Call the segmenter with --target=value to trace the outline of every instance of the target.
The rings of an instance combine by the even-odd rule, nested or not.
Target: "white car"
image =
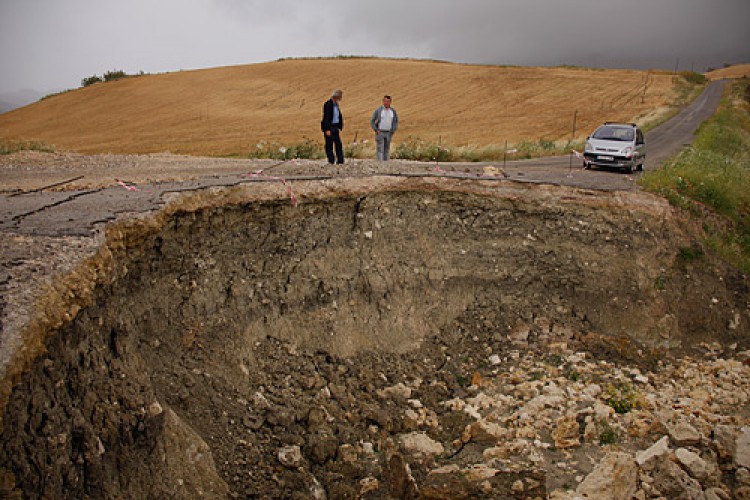
[[[595,131],[587,140],[583,158],[584,168],[599,167],[623,169],[629,173],[635,170],[643,170],[646,156],[646,146],[643,132],[634,124],[606,122]]]

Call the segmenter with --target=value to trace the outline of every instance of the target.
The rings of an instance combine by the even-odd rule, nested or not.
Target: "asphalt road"
[[[0,208],[0,232],[47,236],[84,236],[92,234],[100,224],[114,219],[123,214],[145,212],[157,209],[164,204],[164,195],[171,192],[190,191],[213,186],[229,186],[253,182],[279,182],[266,178],[254,178],[244,175],[259,164],[245,159],[218,174],[209,169],[197,179],[181,182],[163,182],[140,186],[132,190],[116,184],[103,187],[72,189],[61,191],[40,188],[32,191],[3,192]],[[321,162],[301,162],[277,166],[270,175],[282,175],[289,181],[337,177],[378,175],[454,177],[460,179],[509,179],[514,181],[563,185],[598,190],[636,190],[638,173],[630,175],[606,170],[582,170],[580,160],[565,156],[508,162],[505,166],[495,163],[448,164],[393,162],[384,166],[371,162],[351,162],[343,167],[330,167]],[[725,85],[724,81],[711,82],[699,97],[672,119],[647,134],[646,139],[648,150],[646,169],[654,168],[694,140],[694,132],[700,124],[715,113]],[[483,168],[491,165],[504,168],[505,177],[482,177]],[[48,182],[41,173],[39,181],[40,187]],[[193,160],[185,159],[186,167]],[[26,168],[26,175],[35,170]],[[266,162],[262,168],[270,169]]]

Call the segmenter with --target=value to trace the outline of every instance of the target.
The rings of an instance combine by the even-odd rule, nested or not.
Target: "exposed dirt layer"
[[[18,354],[7,374],[15,383],[7,398],[0,438],[0,492],[53,497],[158,497],[169,496],[356,497],[376,498],[449,495],[451,478],[475,496],[542,496],[557,487],[566,488],[592,467],[553,468],[560,461],[571,460],[560,437],[545,431],[523,437],[519,416],[494,422],[538,447],[539,461],[499,452],[484,482],[448,474],[486,460],[488,450],[511,437],[472,428],[479,417],[460,406],[481,389],[505,398],[523,382],[543,381],[575,366],[574,351],[632,366],[635,373],[659,373],[661,358],[695,350],[710,341],[736,353],[748,347],[750,293],[747,278],[712,257],[689,238],[667,202],[646,194],[593,192],[566,188],[469,180],[372,178],[295,184],[302,203],[296,208],[273,186],[242,186],[175,197],[161,212],[109,226],[98,251],[51,288],[37,320],[23,332],[28,349]],[[605,395],[581,401],[581,426]],[[747,397],[715,410],[739,416]],[[644,447],[647,434],[623,438],[623,446]],[[605,382],[611,374],[590,366],[591,373]]]

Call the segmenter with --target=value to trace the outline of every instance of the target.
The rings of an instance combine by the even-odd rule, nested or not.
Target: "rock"
[[[411,388],[402,383],[398,383],[393,386],[385,388],[377,392],[381,398],[386,399],[393,399],[397,400],[406,401],[411,398],[412,392]]]
[[[326,492],[324,487],[320,483],[318,479],[312,476],[312,484],[310,488],[311,495],[314,500],[326,500],[327,498]]]
[[[424,433],[412,432],[412,433],[401,435],[399,439],[399,442],[404,452],[410,455],[421,457],[431,457],[444,453],[444,448],[442,444],[432,439]]]
[[[596,398],[602,393],[602,389],[600,385],[593,383],[595,384],[590,384],[586,386],[583,390],[583,394],[591,398]]]
[[[499,355],[495,354],[494,354],[489,357],[489,361],[492,366],[496,366],[500,364],[501,363],[501,359]]]
[[[360,483],[360,489],[359,496],[364,497],[368,493],[376,491],[380,488],[380,482],[375,478],[370,476],[360,480],[359,485]]]
[[[750,427],[743,427],[740,431],[735,441],[735,450],[734,463],[739,467],[743,467],[750,468]]]
[[[160,415],[163,411],[163,409],[161,405],[158,401],[153,401],[149,406],[147,410],[148,414],[150,417],[154,417]]]
[[[736,427],[728,425],[717,425],[713,431],[713,443],[720,459],[730,461],[734,461],[736,439],[737,439],[739,433]]]
[[[701,498],[703,490],[700,483],[696,480],[692,478],[672,460],[662,460],[657,463],[652,475],[653,479],[652,487],[658,491],[660,495],[669,498]]]
[[[352,445],[348,444],[344,444],[339,447],[337,455],[339,461],[344,463],[351,464],[356,462],[358,457],[357,451]]]
[[[579,429],[579,425],[575,417],[571,415],[567,415],[558,419],[552,432],[552,435],[556,448],[567,448],[580,446],[581,442],[581,438]]]
[[[746,486],[750,486],[750,470],[743,467],[741,467],[736,470],[735,475],[735,479],[738,484]]]
[[[305,447],[305,453],[313,463],[320,465],[324,464],[330,460],[334,459],[338,450],[339,443],[336,437],[323,433],[315,433],[307,436],[307,441]]]
[[[279,449],[277,453],[277,458],[280,463],[284,466],[288,468],[296,469],[301,465],[302,461],[302,456],[300,447],[295,445],[296,446],[290,446],[284,447]]]
[[[714,487],[713,488],[709,488],[704,492],[706,500],[731,500],[730,495],[720,488]]]
[[[217,470],[211,453],[211,449],[205,441],[168,406],[163,411],[163,427],[154,451],[164,462],[164,475],[159,478],[163,484],[179,484],[180,488],[172,493],[175,497],[190,498],[197,498],[203,496],[210,498],[226,498],[229,492],[228,487]],[[105,452],[100,440],[97,436],[96,441],[98,451]]]
[[[416,481],[412,475],[410,467],[401,454],[395,452],[388,460],[386,474],[389,489],[392,497],[403,499],[412,499],[419,497],[419,490],[417,486]]]
[[[678,462],[690,476],[700,481],[705,480],[709,474],[709,465],[697,454],[684,448],[680,448],[675,451],[675,456]]]
[[[542,472],[534,470],[498,470],[483,464],[476,464],[463,469],[456,465],[450,465],[433,470],[427,475],[420,492],[420,498],[440,500],[450,499],[485,498],[505,498],[509,496],[499,493],[514,492],[513,498],[546,498],[545,478]]]
[[[663,437],[646,450],[641,451],[636,454],[636,461],[641,468],[647,471],[652,470],[658,460],[659,461],[667,457],[670,452],[668,435]]]
[[[462,434],[462,439],[464,443],[471,441],[478,443],[487,443],[494,444],[507,437],[507,432],[505,428],[495,423],[484,420],[479,420],[467,426]]]
[[[530,330],[529,326],[523,323],[519,323],[513,328],[507,338],[514,344],[520,345],[524,345],[528,343],[528,338],[531,330]]]
[[[669,428],[669,436],[672,443],[676,446],[694,446],[699,444],[701,437],[697,430],[691,425],[684,421],[682,421],[677,424]]]
[[[620,452],[609,452],[595,468],[581,483],[576,490],[578,494],[593,498],[631,499],[636,492],[637,486],[637,468],[635,460],[631,455]]]

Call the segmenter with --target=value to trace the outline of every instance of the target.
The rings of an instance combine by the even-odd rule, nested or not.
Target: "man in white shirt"
[[[374,112],[371,119],[371,126],[376,135],[377,157],[378,161],[388,161],[390,158],[390,147],[393,135],[396,131],[398,127],[398,116],[395,109],[391,107],[391,97],[387,94],[383,99],[383,105],[377,108]]]

